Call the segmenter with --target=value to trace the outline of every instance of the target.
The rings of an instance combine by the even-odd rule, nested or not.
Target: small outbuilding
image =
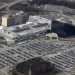
[[[47,35],[46,33],[46,38],[52,40],[58,40],[58,35],[55,33],[48,33]]]

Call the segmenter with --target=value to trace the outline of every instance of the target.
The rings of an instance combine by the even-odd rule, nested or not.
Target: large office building
[[[17,25],[26,23],[28,19],[28,15],[23,13],[24,12],[19,11],[21,12],[14,14],[8,14],[2,17],[2,25],[6,27]]]
[[[51,20],[46,21],[45,19],[42,20],[34,22],[28,22],[25,24],[18,25],[7,27],[5,27],[0,30],[0,34],[5,38],[7,42],[18,42],[29,39],[29,38],[32,39],[34,38],[32,37],[39,37],[40,34],[42,36],[46,34],[48,29],[50,29],[51,24]],[[49,22],[48,23],[48,21],[49,21]],[[49,23],[50,23],[50,24],[49,25]]]
[[[51,30],[56,33],[60,36],[65,37],[66,36],[75,35],[75,23],[74,19],[68,16],[63,16],[60,18],[58,18],[52,21],[52,23]]]

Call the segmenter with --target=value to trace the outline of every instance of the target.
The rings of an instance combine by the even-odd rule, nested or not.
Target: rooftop
[[[75,21],[74,23],[75,18],[74,20],[73,18],[68,16],[62,15],[63,16],[54,20],[56,20],[61,22],[64,23],[70,24],[75,26]]]

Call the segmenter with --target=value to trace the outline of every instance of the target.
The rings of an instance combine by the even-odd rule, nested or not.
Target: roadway
[[[8,7],[9,7],[16,4],[21,2],[23,0],[15,0],[15,1],[8,3],[3,4],[0,6],[0,10],[5,8]]]

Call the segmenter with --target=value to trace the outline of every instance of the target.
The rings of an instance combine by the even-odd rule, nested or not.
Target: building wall
[[[3,26],[7,26],[7,19],[9,18],[3,17],[2,18],[2,24]]]
[[[67,34],[68,35],[75,35],[75,26],[69,24],[65,24],[64,29],[64,30]]]
[[[15,25],[15,21],[14,17],[9,17],[7,21],[7,26],[14,26]]]
[[[24,14],[23,16],[22,14],[22,24],[26,23],[27,22],[29,17],[28,14]]]
[[[18,15],[16,15],[15,18],[15,24],[18,25],[18,24],[22,24],[22,15],[20,14]]]
[[[12,17],[8,16],[9,17],[3,16],[2,19],[2,25],[6,27],[15,25],[15,21],[14,17],[10,16]]]
[[[64,25],[66,24],[53,20],[51,28],[51,32],[52,31],[58,34],[59,36],[63,36],[65,34],[64,29]]]

